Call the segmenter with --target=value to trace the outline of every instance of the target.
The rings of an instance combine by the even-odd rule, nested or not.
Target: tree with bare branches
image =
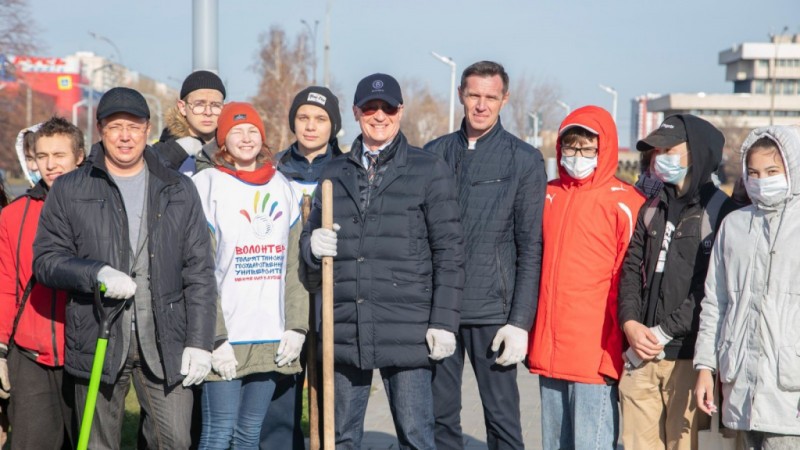
[[[403,119],[401,125],[401,130],[411,144],[415,146],[421,147],[432,140],[449,132],[448,128],[449,122],[448,118],[449,106],[443,98],[433,93],[427,83],[415,78],[402,80],[402,89],[404,101]],[[463,116],[463,112],[456,111]]]
[[[288,112],[295,94],[309,85],[311,72],[313,65],[313,52],[309,45],[309,36],[303,32],[292,40],[280,26],[273,26],[260,37],[260,48],[258,60],[252,68],[260,77],[258,90],[252,101],[264,121],[268,147],[275,153],[289,146],[293,138],[288,122]]]
[[[544,79],[540,80],[526,73],[522,74],[512,77],[509,89],[509,99],[508,104],[504,111],[504,124],[511,132],[523,139],[533,136],[529,113],[537,112],[541,121],[540,131],[544,129],[557,129],[559,119],[556,102],[562,95],[562,88],[557,82]]]

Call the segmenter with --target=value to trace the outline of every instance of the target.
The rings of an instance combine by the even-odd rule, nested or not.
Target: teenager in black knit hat
[[[279,171],[289,179],[299,200],[304,193],[313,194],[322,170],[330,160],[341,154],[336,136],[341,129],[341,118],[338,99],[328,88],[316,86],[311,86],[297,93],[289,111],[289,125],[297,140],[288,148],[279,153],[275,160]],[[278,381],[274,395],[262,427],[260,448],[292,449],[296,450],[304,449],[303,435],[300,427],[304,373],[287,376]]]

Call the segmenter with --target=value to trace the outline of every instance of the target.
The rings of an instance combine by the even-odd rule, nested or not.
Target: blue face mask
[[[688,168],[680,165],[681,155],[676,155],[660,154],[655,156],[655,160],[653,170],[655,176],[664,183],[672,184],[675,185],[681,182],[686,176]]]
[[[40,172],[38,171],[31,171],[30,170],[29,175],[34,185],[38,183],[41,179],[42,178]]]

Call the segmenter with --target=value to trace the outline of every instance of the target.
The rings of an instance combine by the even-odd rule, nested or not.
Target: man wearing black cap
[[[623,264],[619,289],[618,316],[629,346],[624,356],[626,370],[620,381],[619,392],[623,429],[622,440],[625,448],[670,449],[697,449],[697,432],[708,420],[703,414],[698,414],[693,392],[696,376],[692,361],[707,268],[716,231],[724,216],[738,206],[714,185],[711,177],[721,161],[724,138],[721,132],[706,121],[690,114],[668,116],[658,129],[637,143],[637,151],[653,151],[652,173],[665,185],[658,194],[643,205]]]
[[[289,111],[289,125],[297,140],[288,148],[279,153],[275,158],[278,170],[289,180],[298,198],[302,201],[303,194],[312,195],[316,188],[320,175],[327,164],[335,157],[342,154],[336,136],[341,128],[341,118],[338,99],[328,88],[317,86],[310,86],[299,92],[295,97]],[[301,386],[305,376],[305,372],[294,375],[288,375],[279,380],[269,409],[262,427],[260,448],[265,449],[304,449],[304,440],[300,424],[302,413],[302,389],[297,389]]]
[[[204,168],[212,165],[209,155],[201,151],[204,145],[215,140],[218,119],[226,96],[225,86],[219,76],[212,72],[204,70],[198,70],[187,76],[182,85],[179,98],[175,106],[166,112],[166,127],[162,133],[160,141],[153,148],[174,168],[185,174],[190,175],[198,168]]]
[[[454,177],[444,162],[436,156],[409,145],[399,128],[404,108],[399,85],[392,76],[374,73],[360,81],[355,94],[353,112],[362,132],[355,140],[348,154],[329,162],[319,178],[333,181],[334,231],[320,228],[321,212],[318,190],[301,239],[301,253],[309,291],[318,289],[309,279],[319,274],[321,257],[334,256],[334,334],[336,447],[360,449],[363,433],[363,420],[369,396],[373,369],[380,369],[390,404],[401,448],[434,449],[431,362],[451,355],[455,349],[455,332],[458,328],[463,282],[463,231],[460,224]]]
[[[145,418],[143,432],[148,448],[188,448],[192,393],[185,387],[202,382],[210,369],[216,313],[216,289],[210,240],[198,193],[189,179],[165,167],[146,142],[151,117],[145,100],[139,92],[126,88],[112,88],[101,98],[97,111],[97,126],[102,139],[94,145],[87,162],[74,171],[57,178],[43,207],[34,248],[34,269],[37,280],[45,286],[69,291],[65,327],[66,343],[65,368],[76,378],[75,399],[77,412],[84,409],[99,325],[92,299],[98,284],[104,287],[103,302],[108,311],[124,303],[123,313],[112,322],[89,446],[93,449],[111,449],[119,446],[125,396],[132,380]]]

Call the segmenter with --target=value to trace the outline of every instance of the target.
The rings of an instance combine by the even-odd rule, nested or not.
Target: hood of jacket
[[[18,134],[15,143],[16,154],[23,174],[28,181],[31,187],[35,186],[36,182],[35,182],[31,173],[28,169],[24,152],[24,136],[26,132],[36,132],[41,127],[42,123],[39,123],[23,129]]]
[[[598,141],[597,166],[592,175],[580,180],[572,178],[560,164],[562,156],[560,137],[556,143],[558,169],[560,178],[564,184],[573,184],[595,186],[602,186],[613,179],[616,173],[618,162],[618,140],[617,129],[611,116],[605,109],[591,105],[576,109],[566,117],[559,128],[559,137],[566,129],[577,126],[587,129],[598,135]]]
[[[166,127],[162,134],[161,138],[163,141],[165,136],[169,136],[173,138],[179,138],[189,136],[191,136],[190,127],[187,120],[180,112],[176,104],[174,105],[165,112],[165,119]]]
[[[723,149],[725,141],[723,134],[715,127],[707,121],[691,114],[679,114],[675,116],[684,121],[687,137],[687,143],[689,151],[691,157],[687,174],[689,178],[689,187],[681,197],[692,199],[698,196],[703,185],[712,181],[712,176],[717,170],[722,160]]]
[[[742,177],[746,178],[747,174],[746,161],[746,152],[756,141],[764,137],[769,138],[777,144],[786,167],[787,179],[789,187],[789,192],[791,197],[790,201],[800,195],[800,156],[800,127],[794,126],[773,126],[758,128],[752,131],[745,140],[740,151],[742,163]]]

